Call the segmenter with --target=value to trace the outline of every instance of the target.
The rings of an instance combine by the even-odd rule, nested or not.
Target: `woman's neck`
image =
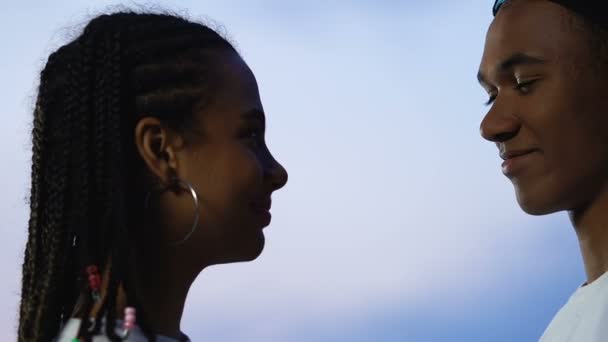
[[[134,264],[130,264],[129,282],[133,287],[137,297],[137,302],[140,306],[137,312],[146,312],[146,326],[156,334],[178,339],[182,337],[180,326],[181,319],[185,302],[190,286],[200,271],[200,265],[196,268],[181,260],[179,252],[169,249],[164,251],[157,250],[155,257],[151,258],[141,255],[137,258],[137,268]],[[109,272],[111,265],[111,260],[102,275],[101,300],[93,305],[89,314],[90,317],[97,317],[102,305],[107,299]],[[127,303],[127,293],[122,284],[117,290],[116,317],[122,319]],[[89,294],[82,294],[73,313],[74,317],[83,317],[83,311],[84,296]]]
[[[130,281],[134,286],[138,302],[146,314],[146,323],[148,327],[158,334],[178,339],[182,336],[180,324],[186,298],[190,287],[200,270],[191,268],[175,248],[168,247],[167,249],[154,251],[156,258],[152,258],[144,256],[139,258],[138,267],[132,274]],[[118,309],[123,312],[127,302],[123,301]],[[120,297],[127,298],[123,288]]]

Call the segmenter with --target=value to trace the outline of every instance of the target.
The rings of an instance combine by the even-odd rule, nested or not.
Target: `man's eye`
[[[531,91],[531,87],[536,80],[535,78],[534,80],[522,81],[517,83],[515,88],[521,93],[523,94],[527,94]]]

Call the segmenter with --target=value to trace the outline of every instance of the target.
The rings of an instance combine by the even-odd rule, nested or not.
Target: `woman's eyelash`
[[[263,131],[261,128],[257,127],[253,127],[244,130],[240,133],[241,138],[258,143],[262,141],[263,139]]]

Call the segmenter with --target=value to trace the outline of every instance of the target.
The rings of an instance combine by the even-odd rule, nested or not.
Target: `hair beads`
[[[123,333],[121,337],[123,340],[128,338],[130,331],[135,327],[136,323],[136,309],[132,307],[126,307],[124,313],[125,313],[124,317],[123,326]],[[71,342],[82,342],[81,338],[76,337],[71,340]]]
[[[91,265],[86,268],[86,270],[88,277],[89,285],[91,292],[94,301],[99,301],[100,297],[101,277],[98,271],[98,269],[96,265]]]
[[[135,326],[136,322],[136,312],[135,308],[131,307],[127,307],[126,309],[125,307],[125,314],[123,326],[124,329],[123,338],[127,337],[131,329]]]

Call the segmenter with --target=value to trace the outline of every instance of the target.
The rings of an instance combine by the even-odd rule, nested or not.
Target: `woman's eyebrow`
[[[258,120],[262,122],[263,123],[265,123],[265,115],[264,111],[256,108],[254,108],[244,112],[241,116],[245,119],[254,120]]]

